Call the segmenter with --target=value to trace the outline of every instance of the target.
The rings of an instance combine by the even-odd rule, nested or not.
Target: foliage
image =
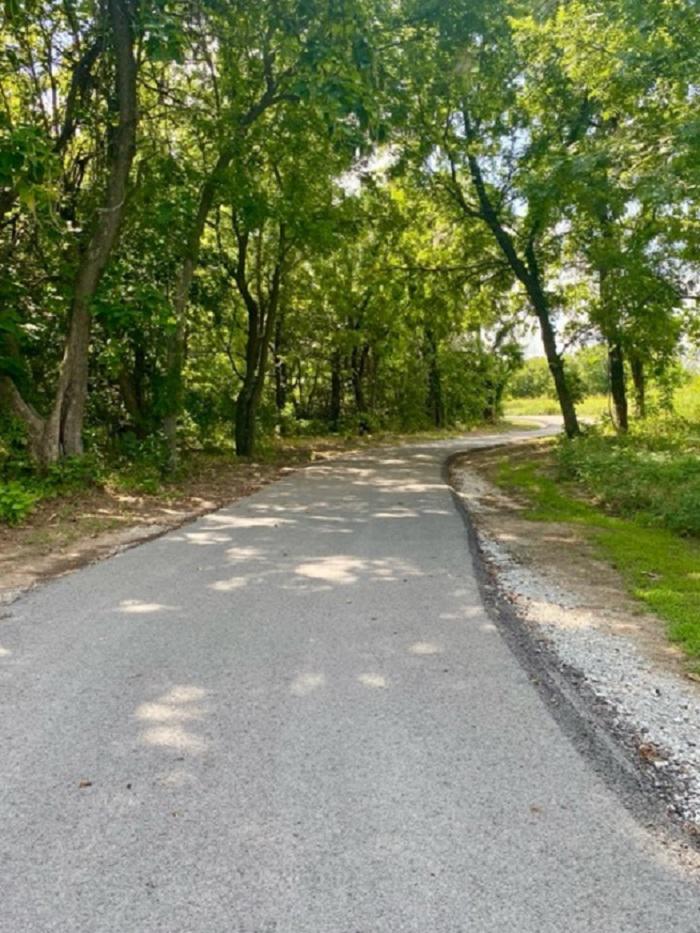
[[[648,423],[624,439],[592,430],[586,437],[559,445],[558,464],[562,478],[576,481],[591,493],[602,506],[614,513],[632,517],[639,522],[660,526],[680,534],[700,537],[700,429],[676,420],[664,419]]]
[[[560,410],[558,402],[551,395],[531,398],[507,399],[504,405],[504,412],[507,417],[515,415],[519,416],[536,415],[558,415]],[[577,410],[580,415],[586,418],[600,419],[609,417],[609,397],[596,395],[588,397],[577,405]]]
[[[518,399],[534,399],[540,397],[548,397],[555,398],[549,367],[544,357],[534,357],[526,360],[522,366],[514,376],[509,385],[509,398]]]
[[[29,514],[39,498],[39,494],[26,489],[21,483],[14,481],[0,483],[0,523],[17,524]]]
[[[697,18],[686,1],[579,0],[560,5],[508,0],[305,2],[73,3],[11,3],[0,22],[0,403],[22,421],[24,432],[0,423],[2,475],[17,481],[34,474],[30,459],[46,463],[86,451],[103,472],[133,470],[132,482],[154,489],[176,462],[177,450],[267,445],[274,436],[439,428],[498,418],[508,395],[568,411],[567,431],[576,433],[575,413],[597,410],[609,389],[611,350],[621,363],[623,392],[633,395],[640,415],[663,407],[677,389],[680,353],[692,353],[700,335],[695,295],[700,245]],[[136,140],[118,164],[127,193],[108,209],[122,113],[119,48],[133,55]],[[120,219],[98,268],[83,276],[96,231],[117,208]],[[521,334],[539,327],[546,359],[522,361]],[[73,434],[47,445],[43,436],[55,422]]]

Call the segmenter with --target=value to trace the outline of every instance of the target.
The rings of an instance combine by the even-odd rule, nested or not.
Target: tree
[[[424,156],[423,167],[438,195],[441,191],[470,226],[477,220],[487,228],[515,279],[519,282],[538,321],[545,353],[555,384],[567,433],[572,437],[579,432],[575,408],[558,347],[554,322],[556,300],[547,279],[547,267],[557,255],[555,230],[559,209],[556,158],[585,133],[588,117],[585,101],[570,93],[565,122],[556,128],[556,136],[533,120],[529,112],[525,62],[521,59],[510,17],[516,9],[506,2],[482,7],[470,6],[462,18],[454,7],[418,6],[417,17],[430,36],[420,57],[414,56],[410,64],[416,73],[412,86],[414,118],[413,130],[419,140],[418,152]]]
[[[136,95],[137,66],[134,53],[134,5],[128,0],[110,0],[108,6],[109,42],[113,59],[117,120],[113,130],[108,120],[103,126],[101,143],[104,149],[104,173],[95,177],[96,194],[104,184],[103,192],[94,199],[87,236],[76,263],[67,322],[67,331],[52,404],[47,415],[42,416],[23,395],[11,371],[3,379],[3,389],[15,413],[25,423],[34,455],[45,464],[64,456],[82,454],[82,431],[87,389],[89,344],[92,313],[91,303],[114,246],[125,210],[127,185],[135,150],[137,112]],[[103,43],[102,37],[93,39],[89,54],[85,53],[73,68],[60,125],[58,115],[56,79],[49,69],[44,83],[37,78],[30,50],[29,67],[35,86],[35,105],[44,120],[46,134],[50,135],[53,127],[61,126],[52,148],[60,154],[75,131],[77,102],[85,92],[91,66]],[[25,191],[24,198],[31,209],[35,194],[21,182],[5,187],[3,206],[10,210],[15,195]],[[47,113],[44,99],[46,81],[52,92],[52,111]],[[18,34],[20,42],[28,41],[20,27]]]

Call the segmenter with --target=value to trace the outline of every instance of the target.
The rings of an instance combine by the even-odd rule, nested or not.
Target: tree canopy
[[[530,331],[538,332],[547,366],[533,381],[550,380],[571,437],[580,431],[576,408],[581,382],[568,358],[575,348],[595,347],[596,372],[612,396],[617,429],[627,430],[629,388],[643,417],[647,382],[670,372],[698,340],[698,248],[700,244],[700,16],[693,0],[397,0],[259,0],[99,0],[5,0],[0,17],[0,397],[3,425],[18,425],[30,453],[41,464],[124,443],[163,445],[171,468],[183,447],[234,444],[239,455],[252,455],[260,434],[438,427],[496,417]]]

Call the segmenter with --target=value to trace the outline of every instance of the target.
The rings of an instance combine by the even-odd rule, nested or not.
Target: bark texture
[[[623,350],[619,341],[614,341],[609,344],[608,354],[610,387],[614,409],[616,429],[621,433],[626,433],[628,429],[628,409],[626,393]]]
[[[639,354],[633,352],[629,354],[630,366],[634,388],[635,409],[635,413],[638,418],[643,419],[646,417],[646,376],[644,363]]]

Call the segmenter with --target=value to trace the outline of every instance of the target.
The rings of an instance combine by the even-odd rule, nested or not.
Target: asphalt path
[[[561,729],[483,606],[463,523],[441,474],[447,454],[487,440],[469,439],[370,451],[298,471],[246,499],[121,554],[39,587],[7,607],[0,622],[0,930],[9,933],[496,933],[695,933],[700,930],[700,887],[692,870],[636,819]]]

